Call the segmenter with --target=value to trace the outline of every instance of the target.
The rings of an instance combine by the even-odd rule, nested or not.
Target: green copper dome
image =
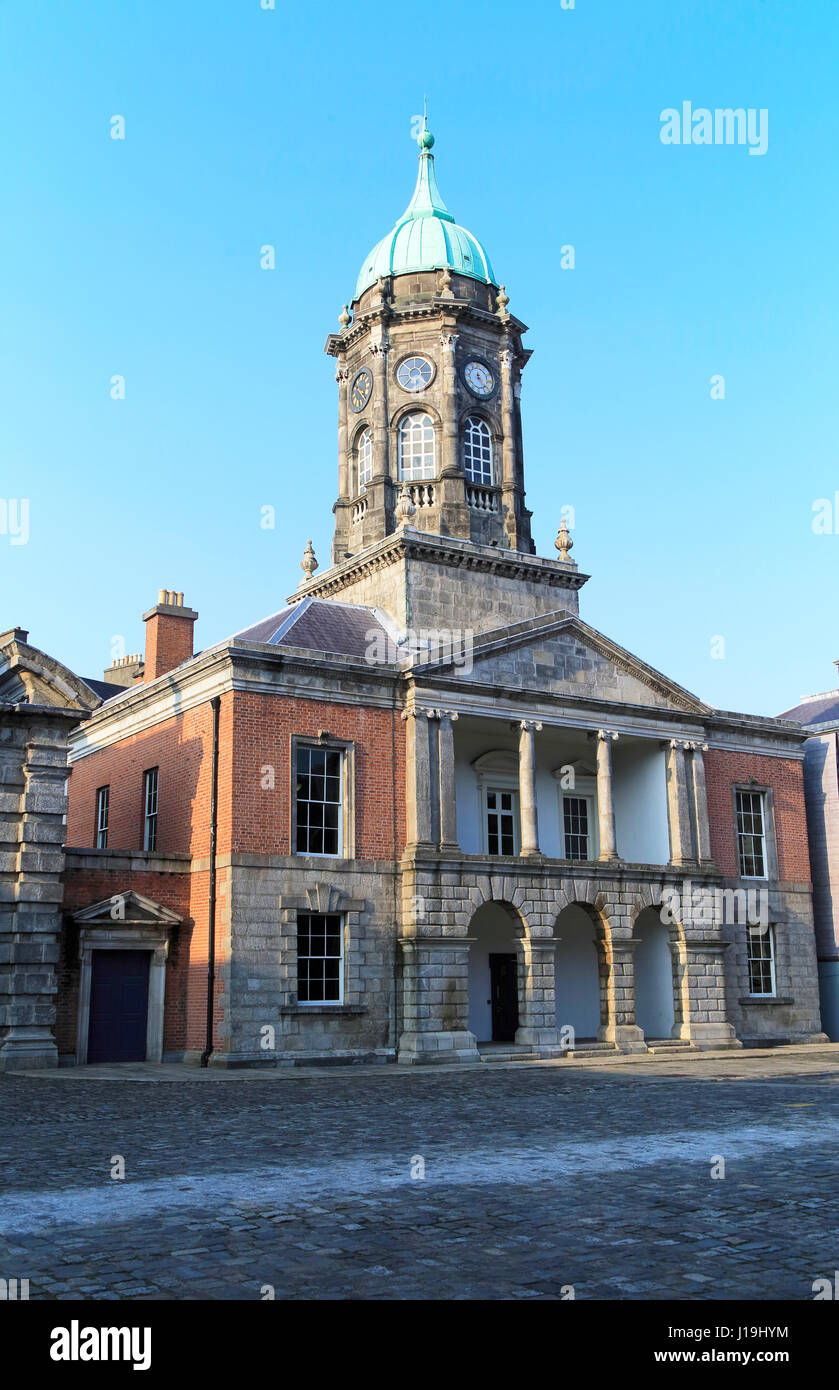
[[[487,255],[480,243],[465,229],[456,224],[442,199],[437,185],[432,152],[434,138],[425,123],[418,137],[420,151],[417,184],[410,204],[391,232],[377,244],[366,258],[358,278],[354,298],[358,299],[380,277],[447,268],[457,273],[494,286],[498,283]]]

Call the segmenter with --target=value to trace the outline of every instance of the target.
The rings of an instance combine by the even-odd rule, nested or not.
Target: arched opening
[[[518,945],[522,933],[520,920],[514,910],[502,903],[490,902],[477,909],[469,928],[469,936],[475,939],[470,943],[469,966],[469,1028],[479,1043],[513,1043],[519,1023],[519,995],[520,957]]]
[[[660,912],[653,908],[646,908],[638,915],[633,932],[638,941],[634,957],[635,1003],[636,1023],[642,1030],[646,1040],[672,1038],[676,1020],[674,1001],[674,969],[671,945],[671,927],[661,920]]]
[[[561,912],[556,922],[555,935],[558,940],[555,959],[556,1026],[559,1030],[573,1028],[575,1042],[596,1040],[601,1024],[601,987],[599,958],[595,923],[587,910],[573,903]]]

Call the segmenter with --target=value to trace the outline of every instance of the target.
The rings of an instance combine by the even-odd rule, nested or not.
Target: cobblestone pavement
[[[229,1075],[178,1068],[96,1068],[48,1075],[0,1077],[0,1278],[29,1278],[31,1299],[259,1299],[268,1284],[279,1298],[558,1299],[572,1285],[577,1299],[813,1299],[812,1282],[839,1267],[839,1048],[750,1056],[573,1067],[567,1063],[408,1070],[391,1066]],[[110,1177],[115,1154],[125,1158],[125,1179]]]

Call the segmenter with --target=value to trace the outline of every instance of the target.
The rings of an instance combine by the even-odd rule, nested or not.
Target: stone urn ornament
[[[301,561],[301,568],[304,572],[306,580],[310,579],[319,566],[313,549],[311,537],[307,542],[303,557]]]
[[[573,541],[568,530],[565,518],[563,517],[554,546],[559,552],[559,559],[566,562],[570,559],[569,551],[573,548]]]

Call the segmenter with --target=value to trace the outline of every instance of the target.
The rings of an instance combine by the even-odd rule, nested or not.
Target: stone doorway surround
[[[146,1038],[146,1062],[162,1062],[166,964],[171,930],[183,920],[170,910],[132,890],[128,890],[74,912],[71,918],[79,929],[79,957],[81,964],[76,1036],[75,1065],[85,1065],[87,1061],[93,957],[93,952],[99,950],[150,950],[148,1014]]]

